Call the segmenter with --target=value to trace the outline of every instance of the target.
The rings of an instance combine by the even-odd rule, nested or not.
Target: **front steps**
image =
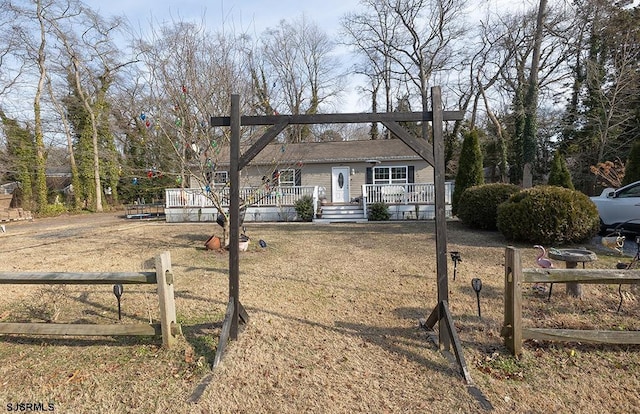
[[[318,218],[313,219],[313,223],[335,223],[339,222],[360,223],[364,223],[368,221],[364,214],[364,210],[360,204],[333,204],[329,205],[321,205],[321,213]]]

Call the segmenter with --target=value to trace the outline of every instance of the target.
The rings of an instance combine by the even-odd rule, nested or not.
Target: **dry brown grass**
[[[214,224],[177,224],[123,220],[111,214],[36,220],[7,226],[8,233],[0,234],[0,271],[142,271],[147,260],[165,249],[171,252],[176,284],[176,305],[184,336],[173,350],[162,349],[158,338],[98,338],[5,336],[0,339],[0,409],[17,402],[53,402],[57,412],[147,413],[152,412],[340,413],[349,412],[404,413],[485,412],[467,390],[457,368],[448,361],[418,327],[418,319],[427,316],[436,304],[434,222],[418,222],[329,225],[297,224],[249,224],[248,233],[254,240],[248,252],[241,254],[241,300],[252,318],[237,341],[230,343],[222,365],[213,372],[212,381],[197,404],[186,403],[200,381],[209,374],[228,296],[227,255],[202,249],[204,241],[219,228]],[[472,378],[498,413],[522,412],[543,413],[639,412],[640,347],[526,342],[522,359],[509,356],[499,335],[503,315],[504,241],[498,233],[468,231],[455,221],[448,225],[449,250],[461,251],[456,281],[450,280],[450,305]],[[4,285],[0,305],[0,321],[49,320],[58,311],[57,322],[117,323],[117,305],[110,286],[68,286],[56,289],[33,286]],[[628,297],[619,314],[617,286],[584,286],[584,300],[569,299],[557,284],[551,301],[526,290],[524,315],[526,325],[581,328],[638,329],[639,304],[636,297]],[[153,287],[125,286],[122,323],[141,322],[157,316],[157,301]],[[482,319],[478,318],[475,294],[469,285],[473,277],[482,278]],[[617,259],[600,253],[592,267],[613,267]],[[532,267],[536,251],[523,245],[524,267]],[[264,251],[256,245],[259,238],[268,243]]]

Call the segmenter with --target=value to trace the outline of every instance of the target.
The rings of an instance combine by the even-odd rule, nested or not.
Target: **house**
[[[306,194],[313,197],[317,217],[313,221],[366,221],[368,206],[376,202],[387,203],[393,219],[430,219],[434,217],[434,174],[431,166],[399,139],[380,140],[270,144],[257,155],[241,172],[241,198],[250,203],[245,216],[245,221],[295,221],[295,201]],[[217,214],[206,194],[210,186],[224,186],[228,179],[228,161],[215,167],[215,171],[208,178],[212,183],[201,183],[192,179],[190,189],[167,189],[165,210],[167,221],[214,221]],[[452,187],[448,182],[446,201],[450,207]]]

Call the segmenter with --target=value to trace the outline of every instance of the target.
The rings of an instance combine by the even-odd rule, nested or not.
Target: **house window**
[[[375,167],[373,172],[373,184],[406,184],[408,181],[408,170],[406,166],[402,167]]]
[[[226,184],[228,181],[228,172],[226,171],[216,171],[214,174],[214,183],[217,184]]]
[[[279,185],[281,186],[285,186],[289,187],[294,186],[296,185],[295,176],[295,170],[293,169],[284,169],[279,171]]]

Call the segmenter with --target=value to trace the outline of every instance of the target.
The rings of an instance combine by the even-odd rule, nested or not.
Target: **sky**
[[[83,0],[84,3],[105,18],[112,16],[125,16],[135,31],[144,33],[149,27],[151,22],[159,23],[176,21],[192,21],[199,22],[203,19],[206,26],[210,31],[227,30],[234,33],[245,33],[256,39],[265,29],[276,27],[282,19],[291,21],[304,15],[319,26],[331,37],[338,35],[341,19],[346,13],[358,11],[359,0],[279,0],[275,2],[268,2],[264,0],[179,0]],[[341,106],[341,112],[362,112],[368,109],[355,91],[357,85],[353,84],[344,96],[345,100]],[[347,51],[343,49],[341,58],[344,61]]]
[[[334,34],[339,25],[340,18],[346,13],[358,10],[359,0],[324,0],[320,1],[282,0],[275,2],[269,2],[262,0],[216,0],[212,1],[198,0],[182,0],[178,2],[172,0],[84,0],[85,3],[104,16],[113,15],[125,15],[134,27],[146,27],[149,21],[199,20],[204,17],[207,25],[211,29],[227,28],[236,32],[245,32],[259,34],[266,28],[274,27],[283,19],[291,20],[304,14],[309,17],[330,34]]]
[[[114,15],[125,16],[136,32],[146,32],[152,22],[157,23],[177,21],[194,21],[199,22],[203,19],[207,28],[212,31],[223,29],[235,33],[245,33],[256,39],[266,28],[275,28],[283,18],[289,21],[299,18],[304,15],[319,26],[331,37],[336,37],[339,33],[341,19],[348,13],[362,11],[360,0],[280,0],[273,2],[262,0],[128,0],[84,0],[82,1],[105,18]],[[339,112],[361,112],[370,110],[370,102],[356,93],[359,83],[365,80],[352,75],[339,108]],[[488,6],[495,10],[503,9],[508,3],[512,7],[514,3],[531,5],[539,0],[468,0],[471,11],[484,9]],[[344,47],[340,49],[338,58],[347,66],[350,60],[349,50]]]

